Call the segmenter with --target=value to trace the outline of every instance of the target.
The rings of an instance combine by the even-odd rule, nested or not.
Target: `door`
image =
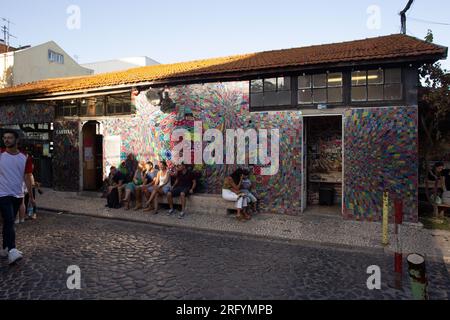
[[[87,191],[92,191],[97,190],[97,169],[96,164],[97,146],[96,142],[97,122],[87,122],[83,127],[83,189]]]

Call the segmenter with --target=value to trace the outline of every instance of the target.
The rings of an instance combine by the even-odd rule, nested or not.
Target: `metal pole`
[[[403,263],[402,248],[400,240],[399,229],[402,223],[403,219],[403,205],[402,200],[398,199],[395,202],[395,236],[396,244],[395,249],[394,260],[395,270],[394,268],[395,276],[395,286],[398,290],[402,288],[402,279]]]
[[[382,230],[382,244],[386,247],[389,243],[388,231],[389,221],[389,194],[387,190],[386,189],[383,195],[383,209]]]

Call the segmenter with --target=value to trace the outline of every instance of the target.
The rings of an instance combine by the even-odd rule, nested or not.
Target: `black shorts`
[[[182,194],[180,193],[185,193],[186,197],[188,197],[190,195],[189,190],[190,192],[190,188],[186,187],[175,187],[171,192],[172,196],[174,197],[178,197]]]

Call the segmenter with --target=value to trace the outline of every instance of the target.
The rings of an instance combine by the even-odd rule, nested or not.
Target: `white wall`
[[[8,87],[13,85],[12,80],[12,73],[11,75],[7,74],[13,72],[12,68],[14,64],[14,53],[12,52],[8,52],[10,53],[5,53],[0,55],[0,88],[3,88]],[[11,69],[7,69],[10,68],[11,66]]]
[[[77,76],[83,76],[92,74],[91,70],[82,67],[74,60],[61,48],[54,42],[51,41],[41,45],[14,52],[13,83],[15,85],[44,79]],[[48,51],[49,49],[64,56],[64,64],[49,61],[48,56]]]

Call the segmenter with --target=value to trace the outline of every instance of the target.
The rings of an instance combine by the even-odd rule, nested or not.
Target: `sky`
[[[4,18],[11,20],[10,33],[18,38],[11,38],[11,45],[35,45],[53,40],[80,63],[86,63],[133,56],[147,56],[161,63],[170,63],[238,54],[352,40],[396,33],[400,33],[400,18],[398,14],[406,4],[408,0],[343,0],[339,1],[323,0],[222,0],[170,0],[166,1],[138,0],[117,1],[113,0],[0,0],[0,26],[5,24]],[[433,30],[436,43],[450,47],[450,0],[416,0],[408,14],[407,34],[423,39],[429,29]],[[450,70],[450,61],[442,61],[443,67]]]

